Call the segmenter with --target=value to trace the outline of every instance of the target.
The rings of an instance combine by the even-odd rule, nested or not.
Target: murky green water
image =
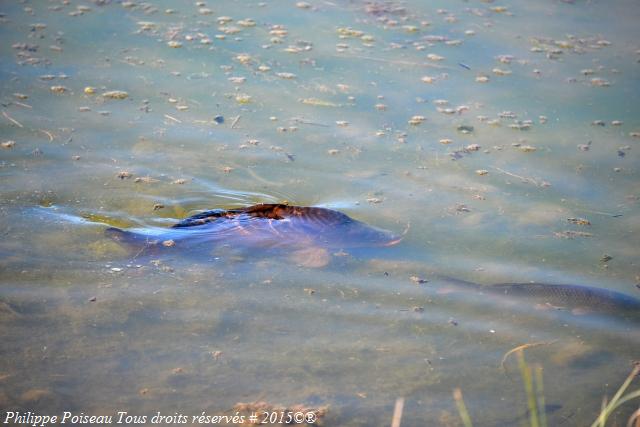
[[[484,284],[532,281],[588,285],[639,296],[639,188],[640,6],[634,1],[547,1],[313,2],[296,5],[296,1],[252,2],[86,2],[72,1],[0,1],[0,177],[0,409],[55,414],[65,410],[90,414],[233,413],[235,403],[265,401],[272,405],[327,407],[324,426],[389,426],[396,398],[405,397],[402,426],[461,425],[451,391],[459,386],[476,426],[519,425],[527,422],[525,393],[514,358],[507,360],[508,377],[499,366],[504,353],[524,343],[547,342],[526,351],[527,362],[543,366],[549,425],[588,425],[596,418],[604,394],[611,396],[639,357],[638,323],[612,317],[577,316],[561,309],[543,310],[526,301],[509,304],[473,294],[444,294],[445,276]],[[280,253],[214,248],[196,260],[173,250],[159,257],[138,257],[104,236],[105,227],[166,227],[199,210],[281,202],[334,208],[367,223],[399,233],[410,227],[401,245],[377,250],[336,252],[324,268],[305,268]],[[620,411],[617,422],[625,423],[634,405]],[[109,91],[126,91],[126,99],[111,99]]]

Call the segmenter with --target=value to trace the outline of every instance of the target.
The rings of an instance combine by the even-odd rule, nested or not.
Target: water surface
[[[508,360],[511,378],[499,366],[504,353],[527,342],[554,342],[526,350],[527,361],[543,366],[549,425],[588,425],[596,418],[604,394],[611,396],[638,358],[638,324],[613,317],[576,316],[563,309],[541,310],[526,302],[505,306],[489,297],[441,293],[448,277],[484,284],[533,281],[589,285],[638,296],[639,174],[638,170],[640,9],[635,1],[513,1],[506,5],[485,1],[327,2],[182,2],[1,2],[0,121],[0,309],[0,408],[51,414],[65,410],[94,414],[176,412],[232,413],[235,403],[261,401],[276,405],[328,407],[324,425],[357,426],[389,425],[396,397],[406,398],[402,426],[460,425],[451,390],[460,387],[476,425],[516,425],[526,421],[526,399],[514,359]],[[141,259],[104,236],[105,227],[166,227],[200,210],[282,202],[333,208],[372,225],[407,235],[400,245],[377,250],[336,251],[325,268],[306,268],[279,254],[215,246],[196,260],[176,251]],[[126,91],[125,99],[110,98],[109,91]],[[622,424],[633,410],[630,406],[618,415]]]

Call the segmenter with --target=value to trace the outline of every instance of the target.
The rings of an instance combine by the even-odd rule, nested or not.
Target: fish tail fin
[[[146,236],[133,232],[113,227],[109,227],[104,231],[105,236],[125,246],[130,250],[137,251],[134,257],[144,254],[150,254],[155,252],[158,245],[156,241],[150,241]]]
[[[114,227],[110,227],[105,230],[105,235],[115,241],[123,244],[130,247],[138,249],[151,246],[157,242],[153,241],[150,241],[147,236],[133,232]]]
[[[133,244],[140,243],[139,239],[134,233],[127,231],[114,227],[108,227],[104,232],[106,237],[108,237],[118,242],[123,243],[130,245],[135,245]]]

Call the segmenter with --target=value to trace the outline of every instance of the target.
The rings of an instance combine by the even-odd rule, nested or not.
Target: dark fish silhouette
[[[624,317],[640,319],[640,300],[629,295],[612,290],[580,285],[564,284],[530,283],[505,283],[490,285],[483,285],[451,278],[444,278],[445,281],[452,285],[452,289],[445,288],[445,292],[461,290],[467,292],[474,292],[499,298],[504,298],[505,301],[522,301],[526,300],[535,303],[537,307],[542,309],[571,311],[575,315],[592,313],[613,314]]]
[[[490,292],[504,296],[538,298],[556,306],[549,308],[565,308],[573,310],[587,309],[610,312],[615,311],[640,313],[640,300],[620,292],[611,290],[592,287],[566,284],[524,283],[504,283],[481,288],[484,289],[490,288]]]
[[[296,263],[309,267],[321,267],[326,265],[330,258],[328,250],[392,246],[400,242],[403,237],[365,224],[337,211],[325,208],[292,206],[280,204],[260,204],[238,209],[225,210],[219,209],[206,211],[187,218],[168,228],[154,228],[136,229],[129,231],[111,227],[105,231],[106,235],[136,249],[138,254],[151,253],[170,247],[174,250],[199,250],[217,245],[253,250],[282,249],[289,253]],[[447,278],[457,288],[514,300],[532,299],[542,306],[553,309],[565,309],[576,313],[586,311],[640,315],[640,300],[625,294],[605,289],[574,285],[558,285],[539,283],[508,283],[485,286],[459,280]]]
[[[109,228],[104,232],[112,238],[137,248],[139,252],[158,250],[165,246],[189,249],[208,245],[222,244],[237,248],[262,249],[272,248],[289,250],[300,264],[317,267],[325,265],[329,261],[328,249],[334,250],[365,247],[378,247],[391,246],[400,242],[402,238],[388,231],[376,228],[351,218],[343,213],[325,208],[292,206],[280,204],[259,204],[245,208],[226,210],[219,209],[207,211],[189,217],[167,229],[144,229],[129,231],[116,228]]]

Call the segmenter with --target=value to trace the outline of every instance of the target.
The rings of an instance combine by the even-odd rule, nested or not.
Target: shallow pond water
[[[542,367],[548,425],[589,425],[599,413],[603,396],[613,394],[640,356],[639,319],[574,312],[552,301],[504,300],[484,293],[448,291],[457,279],[487,285],[508,281],[587,285],[640,297],[639,249],[640,9],[635,1],[493,1],[149,2],[52,0],[0,2],[0,339],[0,409],[41,413],[130,414],[234,414],[240,401],[324,409],[324,426],[389,426],[397,397],[405,398],[402,426],[461,425],[452,392],[460,387],[475,426],[521,425],[528,422],[526,396],[514,355],[501,367],[502,356],[519,345],[539,343],[525,350],[527,363]],[[329,264],[314,269],[278,250],[217,245],[194,257],[180,251],[179,245],[157,256],[140,256],[104,235],[104,229],[167,227],[194,213],[213,208],[236,208],[257,203],[285,203],[336,209],[366,223],[405,236],[393,247],[332,250]],[[634,410],[631,404],[615,415],[621,425]]]

